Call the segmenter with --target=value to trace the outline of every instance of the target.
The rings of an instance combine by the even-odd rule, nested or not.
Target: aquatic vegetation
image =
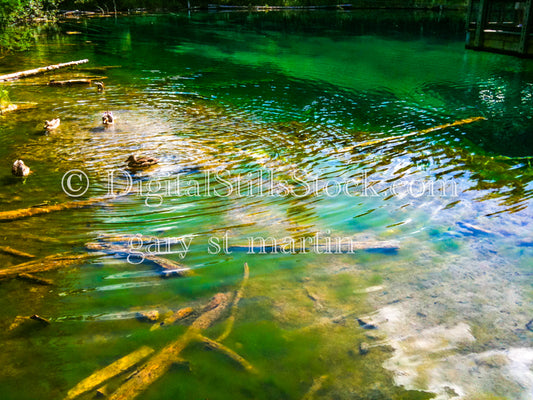
[[[526,159],[510,159],[509,146],[498,152],[480,133],[497,131],[503,126],[494,113],[529,117],[529,65],[502,56],[463,52],[462,20],[450,16],[387,14],[398,22],[393,32],[383,24],[364,24],[377,14],[317,13],[224,13],[104,18],[61,22],[61,32],[42,37],[28,53],[8,54],[4,60],[18,71],[69,60],[90,58],[90,63],[8,83],[9,95],[18,102],[39,101],[39,107],[1,118],[0,158],[4,163],[0,218],[6,234],[0,238],[2,269],[2,339],[6,345],[1,357],[0,389],[13,399],[33,398],[37,389],[44,399],[63,398],[82,381],[80,399],[100,393],[118,397],[141,393],[143,398],[277,399],[421,399],[458,394],[520,397],[520,382],[529,376],[530,275],[532,178]],[[60,186],[65,174],[76,168],[87,174],[87,193],[75,200]],[[24,185],[10,175],[9,165],[22,158],[34,171]],[[124,170],[132,153],[157,158],[157,164],[135,171]],[[106,75],[104,91],[88,85],[49,85],[50,80],[62,82],[91,78]],[[42,120],[61,117],[61,129],[43,136]],[[114,124],[102,127],[102,111],[113,110]],[[243,263],[251,264],[246,288],[241,287]],[[527,127],[520,117],[512,123],[515,131]],[[513,92],[505,107],[495,101]],[[520,158],[530,155],[525,145]],[[38,315],[50,324],[28,317]]]

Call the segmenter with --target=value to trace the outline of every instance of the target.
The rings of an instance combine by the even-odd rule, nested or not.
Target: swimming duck
[[[45,130],[50,131],[56,129],[60,124],[60,119],[58,118],[47,121],[49,120],[45,121],[44,128]]]
[[[29,175],[30,173],[30,168],[24,164],[25,163],[21,160],[16,160],[13,165],[12,168],[12,174],[19,177],[25,177]]]
[[[105,111],[102,117],[102,121],[104,125],[109,125],[114,123],[114,117],[111,111]]]
[[[147,168],[156,164],[160,161],[159,160],[153,157],[148,156],[144,156],[130,155],[126,161],[127,161],[128,165],[129,168],[134,170],[137,169],[142,169]]]
[[[100,81],[95,81],[93,82],[96,87],[97,87],[97,91],[104,91],[105,87],[104,83]]]

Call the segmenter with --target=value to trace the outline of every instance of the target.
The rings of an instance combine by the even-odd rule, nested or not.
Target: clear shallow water
[[[0,157],[5,165],[0,196],[2,211],[69,200],[61,188],[61,176],[74,167],[85,171],[92,182],[85,198],[107,193],[108,171],[124,168],[127,156],[137,151],[161,158],[159,166],[135,177],[136,184],[157,180],[170,187],[179,172],[186,187],[198,183],[200,195],[164,195],[161,201],[135,193],[82,210],[68,210],[4,224],[3,244],[41,256],[67,251],[85,252],[85,243],[97,241],[101,235],[138,234],[167,238],[196,235],[184,260],[176,254],[167,256],[194,269],[195,276],[162,280],[148,264],[136,265],[105,255],[80,266],[46,274],[57,286],[43,288],[13,279],[0,285],[3,327],[1,391],[12,399],[62,398],[71,387],[97,369],[145,344],[159,350],[186,329],[179,325],[155,331],[134,317],[137,311],[158,309],[161,314],[191,305],[198,307],[218,292],[235,290],[241,280],[243,263],[248,261],[252,273],[232,333],[224,343],[248,359],[261,373],[252,377],[221,356],[197,346],[186,351],[192,370],[175,368],[148,390],[141,398],[302,398],[320,376],[328,375],[315,398],[428,398],[422,390],[447,393],[528,398],[531,334],[524,326],[531,318],[532,169],[526,157],[531,156],[533,69],[531,61],[463,50],[462,17],[427,14],[293,13],[219,13],[70,21],[59,24],[60,31],[40,38],[33,50],[3,58],[0,70],[7,72],[89,57],[88,67],[121,65],[106,72],[106,90],[102,94],[93,87],[55,88],[39,85],[49,78],[26,79],[8,86],[12,100],[38,102],[38,108],[1,118]],[[208,239],[226,234],[232,245],[246,245],[249,237],[299,238],[317,235],[400,242],[400,251],[345,254],[252,255],[234,249],[231,254],[209,254]],[[290,174],[334,191],[334,184],[367,177],[373,189],[348,195],[268,196],[206,196],[207,184],[223,193],[228,188],[211,174],[222,169],[228,177],[273,173],[273,184],[303,190]],[[16,315],[40,314],[52,320],[50,327],[8,331]],[[488,120],[390,141],[369,142],[479,116]],[[349,313],[375,320],[378,333],[370,337],[353,316],[336,325],[318,322]],[[25,183],[10,178],[9,167],[15,158],[23,158],[34,172]],[[61,128],[46,137],[40,134],[41,121],[61,116]],[[99,121],[103,110],[112,110],[118,118],[114,128],[102,129]],[[429,187],[446,181],[456,190],[431,194]],[[374,346],[367,355],[358,354],[361,341]],[[4,267],[22,262],[14,257],[1,256]],[[215,338],[223,327],[220,323],[207,333]],[[419,342],[428,337],[447,346]],[[66,70],[55,75],[56,79],[74,75]],[[524,348],[519,360],[509,351]],[[472,362],[478,370],[461,371]],[[508,361],[485,361],[495,355]],[[90,70],[79,75],[101,74]]]

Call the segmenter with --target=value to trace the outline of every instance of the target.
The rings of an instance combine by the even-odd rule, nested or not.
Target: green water
[[[145,399],[301,399],[322,376],[327,376],[310,399],[422,399],[453,392],[473,397],[526,399],[533,386],[531,332],[524,326],[533,316],[531,283],[533,170],[527,157],[533,157],[533,62],[510,57],[464,50],[462,15],[398,12],[295,12],[286,13],[214,13],[68,20],[41,36],[29,52],[11,54],[0,60],[0,74],[88,57],[87,67],[120,66],[106,71],[64,71],[6,84],[13,102],[38,102],[37,108],[0,116],[1,211],[69,201],[60,183],[67,170],[80,169],[91,179],[83,199],[107,194],[110,171],[123,170],[128,156],[136,152],[160,158],[158,166],[133,176],[133,182],[144,189],[82,209],[67,210],[4,223],[0,244],[42,257],[67,251],[85,253],[85,243],[101,241],[104,235],[139,234],[163,239],[193,235],[188,253],[162,255],[195,270],[192,277],[163,279],[149,264],[134,264],[112,255],[98,255],[81,265],[39,275],[54,281],[55,286],[40,286],[18,280],[3,281],[0,286],[1,322],[0,391],[2,399],[60,399],[79,381],[144,344],[158,350],[182,335],[187,326],[177,324],[150,331],[151,324],[136,319],[136,312],[157,309],[162,315],[190,305],[199,310],[214,294],[238,289],[245,261],[252,272],[238,309],[234,329],[224,343],[256,366],[258,374],[247,373],[225,356],[193,344],[182,354],[191,364],[174,367],[139,397]],[[250,254],[240,248],[216,254],[211,241],[228,237],[229,246],[246,246],[249,238],[313,238],[318,233],[323,238],[351,237],[357,242],[396,241],[399,251],[358,251],[353,254]],[[409,342],[465,323],[473,340],[458,339],[437,350]],[[93,87],[47,87],[48,80],[105,74],[106,91],[99,92]],[[228,186],[214,175],[218,170],[224,179],[254,177],[254,195],[228,193]],[[485,120],[392,140],[370,142],[481,115]],[[32,324],[9,330],[15,317],[34,314],[51,319],[49,327]],[[10,164],[20,157],[34,171],[24,182],[10,176]],[[350,194],[335,194],[335,187],[352,179],[365,180],[373,186],[362,184]],[[61,117],[61,127],[46,136],[41,133],[43,120]],[[109,109],[118,119],[114,126],[104,129],[99,119]],[[15,256],[0,255],[3,268],[25,261]],[[214,339],[225,329],[223,320],[204,332]],[[355,317],[376,320],[377,330],[363,329]],[[306,194],[302,181],[330,190]],[[506,362],[488,363],[492,351],[509,358]],[[178,173],[182,182],[182,194],[160,188],[174,187]],[[269,195],[269,172],[281,195]],[[115,184],[125,189],[127,180],[116,172]],[[359,354],[362,341],[372,346],[367,354]],[[392,310],[399,319],[378,319]],[[518,359],[512,349],[522,349]],[[462,365],[475,365],[465,372]]]

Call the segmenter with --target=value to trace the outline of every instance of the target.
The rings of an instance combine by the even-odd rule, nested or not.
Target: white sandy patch
[[[469,400],[479,398],[484,394],[504,396],[509,399],[524,400],[533,400],[533,348],[515,348],[491,350],[480,353],[461,354],[459,350],[476,341],[467,323],[461,321],[454,326],[439,325],[425,329],[420,329],[411,322],[399,304],[385,306],[371,316],[366,317],[364,321],[375,325],[387,334],[388,339],[380,344],[389,345],[395,350],[392,357],[384,363],[384,367],[393,372],[395,377],[395,383],[408,389],[429,391],[437,394],[436,400],[459,399]]]

